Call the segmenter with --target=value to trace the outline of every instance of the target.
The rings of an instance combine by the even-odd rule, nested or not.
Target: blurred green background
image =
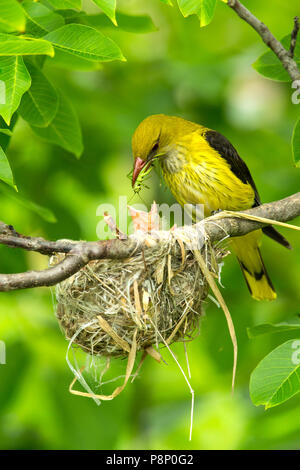
[[[290,142],[293,125],[299,115],[299,107],[291,103],[291,85],[266,80],[250,66],[265,49],[257,34],[222,2],[218,3],[215,18],[209,26],[200,29],[196,16],[183,19],[177,7],[171,8],[157,0],[118,0],[119,10],[131,14],[149,14],[159,30],[146,34],[135,34],[112,27],[108,20],[103,31],[120,45],[127,61],[104,64],[101,70],[91,72],[46,68],[48,77],[63,89],[74,105],[82,126],[85,150],[79,161],[62,149],[43,142],[35,136],[24,121],[19,120],[7,153],[20,191],[29,199],[52,210],[57,219],[56,223],[46,222],[34,212],[22,206],[0,187],[0,219],[13,226],[21,233],[49,238],[96,239],[97,205],[106,202],[116,204],[119,195],[133,196],[128,175],[132,165],[130,143],[132,133],[139,122],[149,114],[162,113],[178,115],[220,131],[230,139],[249,166],[263,201],[272,201],[299,191],[299,170],[293,167]],[[300,449],[300,395],[278,407],[267,411],[250,403],[248,388],[250,374],[260,360],[275,347],[293,336],[289,334],[266,335],[249,341],[245,327],[265,322],[279,322],[298,312],[300,303],[300,241],[298,233],[282,229],[295,249],[289,252],[269,239],[264,238],[263,255],[278,293],[278,299],[273,303],[255,302],[249,295],[236,260],[233,256],[226,258],[222,274],[223,294],[232,315],[238,337],[239,353],[236,391],[231,396],[232,347],[223,313],[212,303],[208,303],[200,334],[188,347],[195,401],[193,441],[188,442],[190,403],[190,393],[178,368],[166,350],[162,351],[168,365],[147,359],[137,379],[115,400],[97,405],[90,399],[73,396],[67,390],[72,377],[65,360],[67,344],[56,321],[51,290],[46,288],[0,294],[0,339],[6,342],[8,364],[0,366],[0,448],[5,449]],[[250,0],[244,3],[280,38],[290,32],[293,18],[299,11],[299,0],[265,2]],[[5,273],[44,268],[47,264],[46,257],[0,246],[0,271]],[[153,174],[149,190],[142,191],[143,202],[137,195],[130,203],[173,202],[172,195],[161,186],[157,175]],[[109,373],[111,377],[124,374],[126,361],[115,360]],[[183,345],[172,346],[181,364],[185,364]],[[110,393],[116,384],[110,382],[103,391]]]

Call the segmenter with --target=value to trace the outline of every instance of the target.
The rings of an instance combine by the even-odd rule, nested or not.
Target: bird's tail
[[[269,277],[262,259],[259,247],[260,246],[261,230],[258,230],[241,237],[235,237],[230,240],[231,245],[239,261],[243,274],[252,297],[257,300],[272,300],[276,298],[276,293]]]

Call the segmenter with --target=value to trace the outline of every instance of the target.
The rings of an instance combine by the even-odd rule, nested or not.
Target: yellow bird
[[[183,206],[187,204],[203,204],[205,217],[218,210],[242,211],[261,204],[260,198],[248,167],[238,154],[235,148],[222,134],[198,124],[176,117],[159,114],[150,116],[141,122],[135,131],[132,140],[134,163],[132,182],[133,188],[141,171],[147,168],[155,159],[159,161],[164,179],[177,201]],[[289,242],[271,226],[269,226],[240,237],[230,239],[231,246],[237,257],[250,292],[253,298],[259,300],[272,300],[276,298],[276,293],[264,265],[259,248],[262,231],[267,235],[287,248],[291,248]]]

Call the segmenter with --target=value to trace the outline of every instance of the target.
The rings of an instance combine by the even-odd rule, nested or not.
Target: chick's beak
[[[134,187],[134,186],[139,174],[147,162],[138,157],[134,159],[134,165],[132,177],[132,187]]]

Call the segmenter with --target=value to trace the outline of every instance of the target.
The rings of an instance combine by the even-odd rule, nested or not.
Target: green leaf
[[[21,37],[9,35],[10,34],[0,33],[0,56],[30,55],[43,54],[51,56],[55,55],[53,47],[51,43],[42,39],[28,38]]]
[[[64,69],[76,70],[89,71],[101,69],[101,62],[95,62],[72,55],[69,55],[57,53],[54,58],[48,59],[51,64],[60,67]]]
[[[300,118],[299,118],[296,123],[293,131],[292,140],[292,148],[293,156],[296,167],[300,167]]]
[[[31,125],[39,127],[47,127],[54,118],[57,111],[59,102],[57,92],[39,68],[36,67],[32,64],[27,64],[28,70],[31,76],[32,82],[30,89],[23,96],[19,109],[19,113],[23,119],[27,121]]]
[[[149,15],[128,15],[123,13],[117,12],[116,17],[118,25],[118,28],[127,32],[136,33],[147,33],[157,31],[157,29]],[[97,28],[114,28],[114,27],[104,14],[99,14],[97,15],[87,15],[82,17],[81,19],[84,23]]]
[[[177,0],[179,8],[183,16],[186,17],[195,14],[197,15],[200,21],[200,26],[205,26],[209,24],[214,16],[216,4],[216,0]]]
[[[205,26],[209,24],[212,20],[215,13],[216,3],[217,0],[202,0],[201,2],[200,23],[200,27]]]
[[[113,24],[117,25],[116,16],[116,0],[93,0],[94,3],[99,6],[102,10],[110,19],[113,23]]]
[[[80,10],[81,8],[81,0],[47,0],[50,5],[55,9],[63,10],[64,9],[73,9]]]
[[[9,56],[7,57],[0,57],[0,114],[4,119],[8,126],[9,125],[13,114],[17,109],[20,103],[22,96],[29,88],[31,83],[31,79],[21,56]]]
[[[10,129],[0,128],[0,133],[10,137],[12,136],[12,131],[8,130]]]
[[[68,60],[69,56],[74,56],[80,58],[98,62],[100,61],[125,60],[118,46],[111,40],[98,31],[88,26],[77,24],[68,24],[48,34],[43,38],[52,43],[58,56],[63,60]]]
[[[147,33],[157,31],[158,29],[154,24],[150,16],[146,15],[128,15],[123,13],[117,12],[116,17],[119,28],[125,31],[135,33]]]
[[[83,150],[82,137],[78,118],[73,108],[68,100],[61,94],[59,96],[59,106],[56,115],[48,127],[44,128],[32,126],[33,131],[39,136],[47,141],[60,146],[65,149],[74,154],[79,158]]]
[[[0,0],[0,27],[3,31],[7,32],[18,31],[23,32],[25,29],[25,17],[22,8],[17,0]]]
[[[258,325],[253,327],[247,328],[247,331],[249,338],[254,338],[258,336],[266,334],[282,332],[291,331],[295,330],[300,329],[300,314],[299,314],[292,317],[286,321],[275,324],[266,323]]]
[[[31,34],[35,36],[41,36],[64,25],[64,20],[62,16],[52,11],[42,4],[31,0],[27,0],[21,4],[24,10],[27,21],[26,22],[26,32]]]
[[[200,17],[201,7],[201,0],[177,0],[178,5],[181,12],[184,17],[187,17],[191,15],[195,14],[199,17]]]
[[[5,152],[7,148],[14,128],[18,119],[18,114],[14,113],[10,122],[10,125],[7,125],[7,124],[1,116],[0,119],[0,126],[1,130],[0,137],[0,145]]]
[[[27,209],[35,213],[41,217],[41,218],[50,223],[56,223],[57,220],[54,214],[51,210],[40,205],[32,201],[25,197],[22,193],[13,191],[5,184],[0,184],[0,192],[14,201],[18,204]]]
[[[272,407],[276,406],[284,402],[300,391],[300,339],[296,340],[290,340],[275,349],[261,361],[251,375],[250,384],[250,395],[253,402],[257,406],[264,405],[266,409]]]
[[[77,23],[79,18],[81,17],[86,15],[87,14],[83,11],[79,11],[70,9],[65,9],[67,10],[60,10],[59,13],[64,19],[66,23]]]
[[[288,82],[292,80],[291,79],[288,73],[284,68],[282,64],[276,55],[272,51],[268,51],[259,57],[252,65],[260,74],[272,80]],[[294,54],[294,59],[299,67],[300,65],[300,42],[298,38],[295,49]],[[283,37],[281,42],[283,46],[288,50],[290,46],[290,35]]]
[[[2,148],[0,146],[0,179],[9,185],[15,188],[16,189],[14,182],[12,171],[8,160]]]
[[[100,62],[91,61],[91,60],[83,58],[73,54],[65,54],[60,51],[56,51],[55,56],[51,58],[47,58],[51,64],[65,69],[76,70],[81,70],[85,71],[98,70],[102,67]],[[60,12],[61,14],[68,23],[69,19],[73,23],[80,21],[80,24],[82,16],[87,17],[86,13],[82,12],[77,12],[73,10],[65,10]],[[112,28],[114,27],[108,18],[103,14],[103,17]],[[46,56],[37,56],[37,58],[44,57]]]

